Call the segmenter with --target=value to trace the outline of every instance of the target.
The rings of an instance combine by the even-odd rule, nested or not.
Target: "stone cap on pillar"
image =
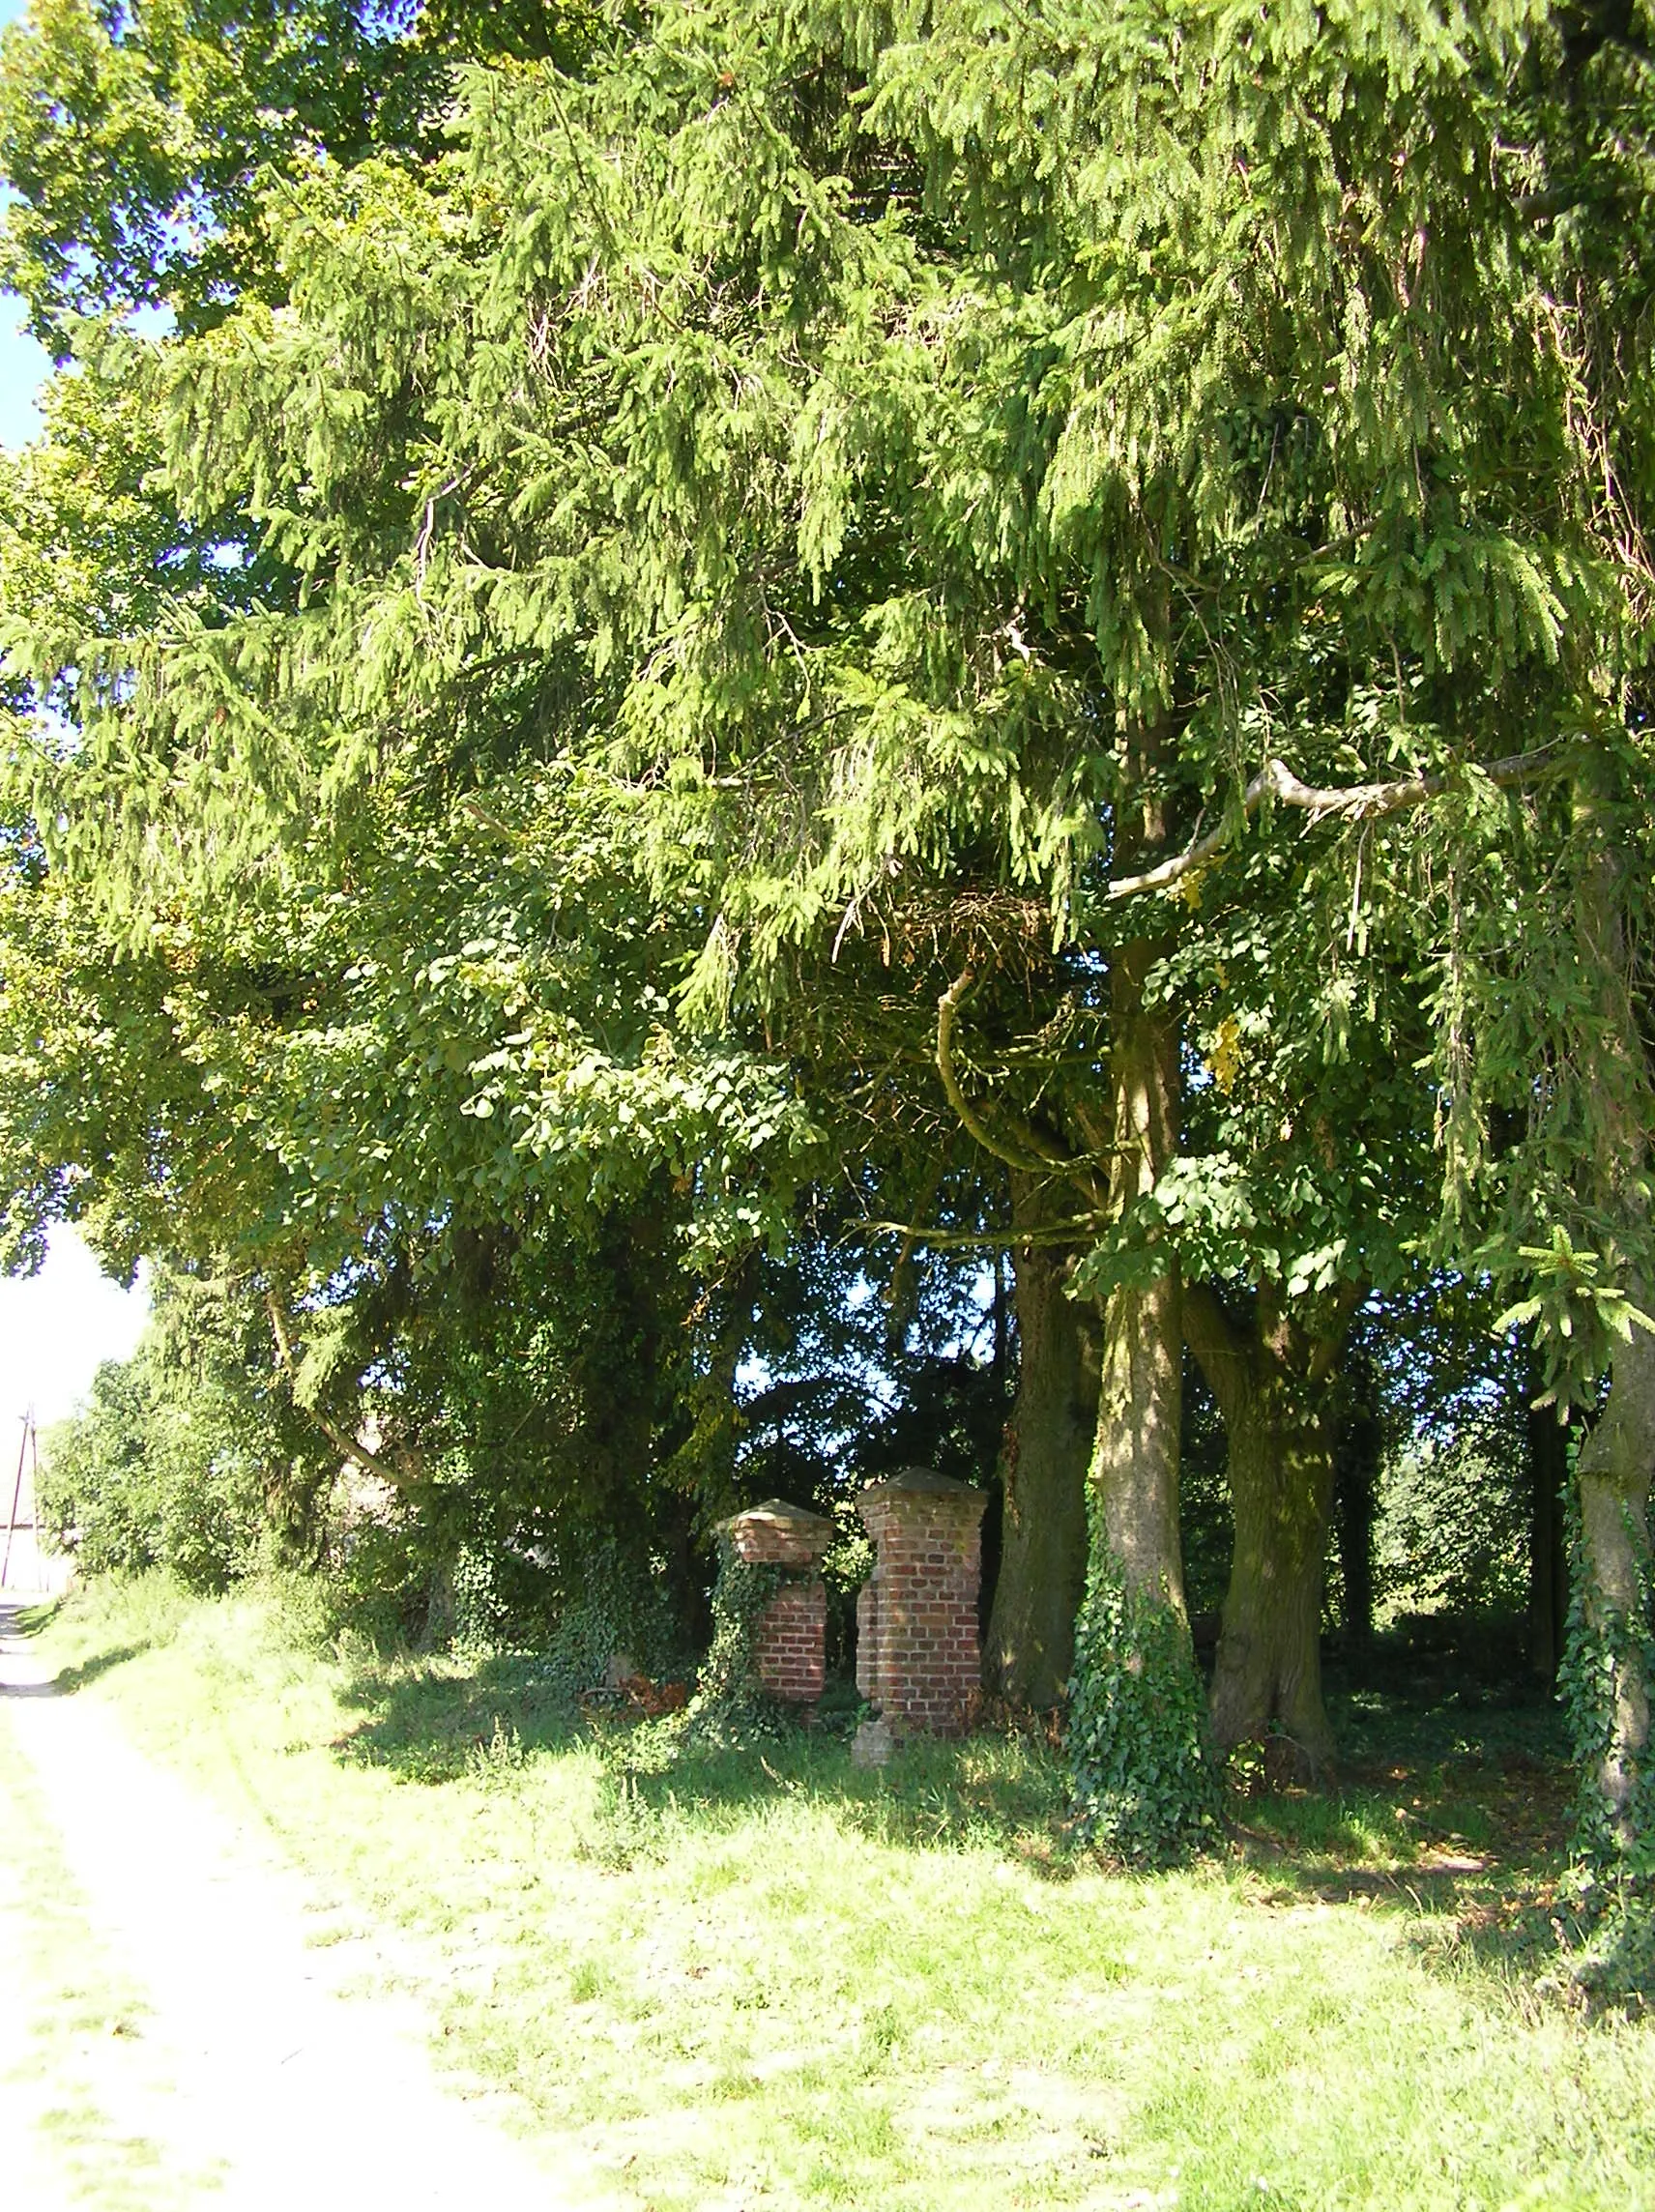
[[[836,1533],[833,1521],[789,1502],[772,1499],[738,1513],[718,1524],[718,1533],[727,1535],[739,1557],[749,1563],[805,1567],[817,1564]]]
[[[866,1520],[866,1508],[893,1507],[899,1510],[906,1501],[929,1501],[942,1510],[954,1509],[963,1520],[980,1518],[988,1502],[988,1493],[977,1486],[918,1467],[900,1470],[895,1474],[867,1486],[857,1496],[857,1505]]]

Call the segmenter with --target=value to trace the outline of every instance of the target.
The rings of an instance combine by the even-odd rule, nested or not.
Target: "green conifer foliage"
[[[13,625],[10,668],[72,705],[81,742],[16,769],[51,864],[152,917],[163,900],[351,883],[362,828],[429,800],[453,849],[466,821],[504,822],[503,852],[591,856],[595,882],[668,919],[672,953],[652,970],[670,1016],[616,1084],[560,1057],[551,1088],[581,1098],[625,1153],[625,1110],[723,1144],[727,1178],[772,1140],[763,1061],[731,1041],[782,1032],[796,949],[914,931],[937,888],[984,881],[1043,905],[1056,942],[1109,970],[1114,1034],[1153,1027],[1169,1139],[1117,1208],[1095,1282],[1117,1323],[1176,1333],[1178,1270],[1219,1215],[1226,1162],[1180,1152],[1201,1118],[1176,1101],[1182,1025],[1215,1010],[1224,1053],[1249,1049],[1242,1010],[1179,995],[1203,884],[1314,832],[1323,867],[1281,926],[1378,932],[1428,1023],[1400,1126],[1433,1124],[1439,1243],[1516,1277],[1557,1224],[1606,1262],[1547,1277],[1560,1375],[1578,1386],[1613,1339],[1638,1223],[1592,1183],[1600,1104],[1579,1070],[1591,1018],[1555,927],[1578,828],[1554,781],[1593,752],[1629,839],[1649,836],[1641,680],[1647,438],[1646,66],[1626,28],[1527,0],[1372,5],[934,6],[668,4],[605,24],[574,71],[548,65],[469,71],[452,149],[426,163],[319,160],[260,203],[276,275],[208,333],[163,347],[154,378],[168,492],[188,517],[236,511],[292,594],[207,619],[180,602],[119,638]],[[1291,1019],[1337,1066],[1377,985],[1332,999],[1270,939],[1262,957]],[[1287,1292],[1318,1293],[1371,1265],[1336,1207],[1321,1237],[1280,1254]],[[1179,1612],[1163,1448],[1158,1575]],[[1496,1107],[1522,1119],[1501,1157],[1486,1139]],[[726,1115],[706,1056],[730,1047]],[[1289,1136],[1263,1181],[1301,1173]]]

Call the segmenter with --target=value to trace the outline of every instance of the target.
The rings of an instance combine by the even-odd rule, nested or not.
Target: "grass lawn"
[[[569,2174],[595,2203],[680,2212],[833,2204],[954,2212],[1035,2206],[1232,2208],[1655,2206],[1655,2023],[1583,2019],[1544,1991],[1564,1789],[1543,1728],[1453,1715],[1404,1726],[1381,1699],[1345,1709],[1352,1780],[1339,1797],[1255,1797],[1226,1856],[1169,1876],[1111,1875],[1064,1842],[1060,1770],[1039,1741],[999,1734],[908,1753],[883,1774],[853,1771],[843,1741],[824,1734],[682,1763],[661,1777],[620,1781],[600,1734],[558,1707],[531,1661],[390,1657],[326,1630],[301,1594],[261,1591],[209,1605],[150,1583],[76,1595],[43,1633],[76,1693],[113,1702],[135,1741],[271,1825],[333,1912],[400,1929],[456,2069],[511,2093],[525,2124],[565,2138]]]

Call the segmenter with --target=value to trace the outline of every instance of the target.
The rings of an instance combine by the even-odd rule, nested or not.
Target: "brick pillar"
[[[789,1703],[811,1703],[822,1695],[825,1677],[826,1589],[817,1567],[834,1533],[832,1522],[780,1500],[770,1500],[732,1517],[721,1526],[739,1558],[749,1564],[784,1566],[796,1576],[779,1590],[760,1617],[755,1635],[754,1658],[761,1686],[775,1698]]]
[[[981,1667],[977,1613],[980,1573],[980,1522],[988,1498],[977,1488],[921,1470],[910,1470],[862,1491],[857,1509],[877,1548],[876,1567],[858,1599],[857,1687],[895,1734],[960,1734],[972,1726],[979,1706]]]

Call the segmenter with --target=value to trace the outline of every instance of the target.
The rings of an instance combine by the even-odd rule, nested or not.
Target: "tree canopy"
[[[598,1252],[646,1221],[688,1266],[689,1397],[740,1367],[751,1255],[784,1254],[810,1187],[838,1184],[914,1246],[1038,1237],[1101,1322],[1090,1606],[1168,1608],[1167,1664],[1192,1682],[1176,1528],[1182,1339],[1225,1377],[1266,1357],[1270,1470],[1315,1465],[1303,1559],[1313,1643],[1331,1465],[1320,1396],[1355,1306],[1446,1265],[1486,1277],[1536,1336],[1557,1402],[1594,1403],[1649,1281],[1646,898],[1651,63],[1637,12],[1513,0],[1328,7],[705,4],[585,12],[135,11],[116,24],[53,0],[3,49],[0,160],[15,187],[4,271],[65,358],[47,436],[0,489],[8,750],[4,1156],[15,1257],[54,1210],[94,1211],[116,1258],[166,1241],[325,1307],[389,1256],[552,1220]]]

